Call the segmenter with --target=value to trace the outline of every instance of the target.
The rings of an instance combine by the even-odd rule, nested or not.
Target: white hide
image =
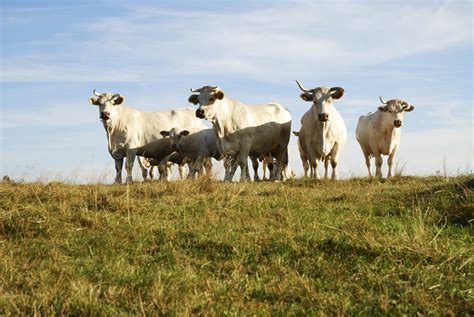
[[[363,115],[359,118],[356,130],[356,137],[362,149],[368,171],[369,177],[372,177],[370,158],[375,156],[376,166],[376,177],[382,177],[381,167],[382,163],[381,155],[388,155],[388,177],[392,177],[392,167],[394,158],[399,146],[401,131],[401,127],[403,120],[403,113],[413,111],[415,107],[402,100],[398,99],[392,99],[385,103],[381,97],[381,100],[385,105],[380,106],[376,112]]]
[[[337,166],[340,153],[347,140],[347,133],[344,121],[339,113],[333,105],[333,101],[341,98],[344,93],[343,89],[339,87],[319,87],[309,90],[305,89],[298,83],[303,92],[300,96],[304,101],[312,102],[312,107],[301,117],[301,128],[299,132],[299,143],[300,155],[303,162],[306,156],[311,168],[310,176],[314,178],[319,178],[318,167],[318,160],[324,161],[325,174],[324,177],[328,178],[328,167],[330,162],[332,167],[332,179],[337,179]],[[325,121],[321,121],[321,115],[325,116]],[[301,153],[302,149],[305,153]]]

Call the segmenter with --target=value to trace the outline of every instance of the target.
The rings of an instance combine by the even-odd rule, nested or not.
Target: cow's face
[[[196,117],[203,119],[212,120],[216,117],[216,111],[215,103],[224,98],[224,92],[217,87],[206,86],[196,90],[191,90],[200,93],[191,95],[188,99],[189,102],[195,105],[199,104],[199,108],[196,111]]]
[[[395,128],[401,128],[403,121],[403,112],[410,112],[414,110],[414,106],[408,104],[406,101],[398,99],[393,99],[386,102],[380,97],[381,101],[384,105],[378,107],[378,110],[386,114],[385,115],[390,117],[390,120]]]
[[[341,98],[344,93],[344,89],[340,87],[318,87],[314,89],[309,90],[304,88],[297,82],[302,92],[299,96],[305,101],[312,102],[317,116],[318,121],[323,122],[331,121],[330,114],[333,108],[333,101]]]
[[[187,130],[181,130],[178,128],[172,128],[171,130],[167,131],[161,131],[160,134],[164,137],[169,137],[170,139],[170,145],[172,150],[180,152],[179,151],[183,149],[182,148],[184,144],[184,142],[183,138],[184,138],[189,135],[189,131]]]
[[[94,91],[94,96],[90,97],[89,100],[91,104],[99,107],[99,118],[107,125],[117,121],[119,116],[118,112],[117,107],[123,103],[124,99],[122,95],[118,94],[106,93],[99,94]]]

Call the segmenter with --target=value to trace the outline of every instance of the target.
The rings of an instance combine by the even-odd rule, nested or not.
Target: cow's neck
[[[122,116],[123,116],[123,107],[121,106],[117,106],[116,105],[118,114],[116,120],[112,121],[109,125],[104,124],[104,129],[105,127],[108,143],[108,147],[109,151],[113,151],[115,147],[117,137],[120,133],[124,131]]]
[[[379,125],[378,129],[382,135],[383,135],[385,140],[394,138],[396,135],[397,131],[392,121],[392,117],[382,112],[380,112],[382,119],[378,122],[380,122],[380,127]]]
[[[323,122],[319,121],[318,118],[317,111],[313,105],[313,119],[312,117],[313,122],[316,122],[315,127],[315,132],[314,130],[315,135],[312,137],[316,138],[316,144],[317,146],[316,151],[320,153],[320,155],[324,156],[329,155],[333,144],[330,144],[328,135],[332,126],[331,121]],[[330,111],[329,115],[330,119],[334,114]]]
[[[230,100],[224,97],[225,98],[217,102],[213,105],[216,109],[216,114],[215,118],[211,121],[217,134],[217,137],[221,139],[230,133],[234,131],[236,127],[233,124],[232,116],[233,112],[238,109],[232,105]]]

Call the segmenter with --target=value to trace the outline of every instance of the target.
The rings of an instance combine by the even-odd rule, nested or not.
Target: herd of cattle
[[[197,110],[189,108],[155,112],[145,112],[123,106],[124,97],[119,94],[93,92],[90,103],[99,107],[99,113],[107,135],[109,153],[115,161],[116,176],[115,182],[121,183],[124,158],[128,182],[132,181],[132,170],[136,156],[144,179],[153,178],[153,167],[158,167],[161,179],[170,179],[172,165],[177,163],[180,177],[184,177],[186,164],[189,170],[188,177],[211,172],[211,158],[223,161],[225,170],[224,180],[231,181],[239,165],[241,173],[240,181],[250,179],[248,164],[249,157],[254,171],[254,180],[259,180],[258,171],[259,161],[263,162],[264,179],[268,167],[270,180],[285,180],[294,176],[288,164],[288,147],[291,131],[291,116],[288,110],[278,103],[259,105],[248,105],[227,97],[218,86],[205,86],[198,89],[191,89],[192,94],[187,101],[198,106]],[[301,119],[301,130],[292,132],[298,137],[298,146],[305,176],[319,178],[317,162],[324,161],[324,178],[328,178],[329,162],[332,168],[331,178],[336,180],[339,155],[347,139],[346,127],[343,119],[332,103],[343,97],[344,89],[340,87],[319,87],[308,90],[296,81],[301,92],[300,98],[313,104]],[[361,147],[370,176],[372,176],[370,158],[375,156],[376,176],[381,177],[382,155],[388,155],[388,177],[392,176],[392,164],[399,144],[403,113],[412,111],[415,107],[400,99],[385,100],[380,97],[381,104],[377,111],[360,117],[356,129],[356,137]],[[209,129],[203,122],[203,118],[213,125]]]

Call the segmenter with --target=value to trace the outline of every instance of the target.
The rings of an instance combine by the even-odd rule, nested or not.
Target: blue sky
[[[107,150],[105,133],[99,120],[97,108],[89,105],[88,99],[93,90],[121,93],[129,106],[149,111],[191,106],[187,101],[190,86],[219,85],[229,97],[249,103],[279,101],[292,112],[294,130],[300,129],[299,119],[311,105],[302,101],[294,80],[299,79],[305,87],[327,86],[343,86],[347,93],[335,105],[344,118],[348,131],[348,141],[340,160],[340,173],[342,177],[366,175],[364,160],[354,134],[358,116],[377,109],[379,94],[386,99],[402,98],[416,106],[415,111],[406,114],[397,161],[405,174],[426,175],[447,169],[450,174],[472,172],[473,151],[472,106],[473,64],[472,1],[150,1],[13,1],[1,0],[1,172],[17,179],[54,179],[80,182],[113,180],[114,166]],[[299,175],[303,172],[294,137],[290,142],[290,163]]]

